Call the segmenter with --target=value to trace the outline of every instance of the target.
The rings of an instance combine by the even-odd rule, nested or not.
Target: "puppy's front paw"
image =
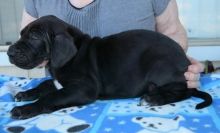
[[[36,96],[32,96],[26,92],[21,92],[17,93],[14,97],[15,97],[15,101],[19,101],[17,102],[24,101],[31,101],[36,99]]]
[[[11,112],[11,117],[15,119],[25,119],[36,116],[37,115],[41,113],[41,111],[39,107],[32,104],[29,104],[27,105],[14,107],[11,111],[10,114]]]

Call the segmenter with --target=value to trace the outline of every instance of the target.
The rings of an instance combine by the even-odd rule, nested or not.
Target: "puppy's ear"
[[[80,40],[81,36],[82,38],[83,33],[81,31],[74,27],[69,27],[67,28],[67,32],[68,32],[70,36],[74,37],[74,40]],[[77,48],[78,50],[80,48],[81,44],[79,43],[75,43],[75,45]]]
[[[64,32],[66,33],[62,33],[55,36],[53,45],[51,47],[51,57],[50,62],[52,67],[55,68],[59,68],[66,64],[66,63],[76,55],[77,51],[77,49],[74,43],[73,37],[71,37],[68,33]]]

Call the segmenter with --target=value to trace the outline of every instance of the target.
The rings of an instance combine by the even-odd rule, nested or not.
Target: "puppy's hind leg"
[[[162,99],[160,97],[159,93],[160,93],[158,89],[157,85],[151,82],[149,83],[147,83],[144,88],[144,94],[142,97],[141,95],[140,102],[138,105],[139,106],[149,105],[151,106],[158,105],[159,102],[160,104]]]
[[[17,93],[15,96],[15,100],[18,101],[32,101],[37,99],[48,94],[49,93],[57,90],[52,79],[51,80],[47,80],[43,82],[35,88],[22,92]]]
[[[171,82],[173,83],[166,84],[162,86],[158,86],[150,87],[147,88],[148,91],[146,93],[143,97],[143,99],[151,105],[154,106],[158,106],[172,103],[177,102],[183,100],[184,100],[191,97],[191,94],[187,87],[186,83],[182,82]]]

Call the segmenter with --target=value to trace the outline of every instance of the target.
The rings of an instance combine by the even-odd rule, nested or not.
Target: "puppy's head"
[[[21,32],[21,36],[19,40],[13,45],[9,47],[7,54],[8,54],[10,62],[21,68],[26,69],[31,69],[41,65],[46,63],[44,62],[49,62],[51,66],[55,68],[59,68],[61,67],[71,59],[77,53],[77,49],[75,45],[74,44],[74,37],[70,34],[69,33],[69,25],[55,17],[51,16],[47,16],[38,19],[35,21],[26,26]]]

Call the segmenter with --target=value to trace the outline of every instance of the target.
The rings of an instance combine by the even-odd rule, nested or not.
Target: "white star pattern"
[[[195,118],[194,120],[193,118],[193,122],[200,122],[200,120]]]
[[[211,79],[211,80],[215,80],[218,79],[214,77],[212,78]]]
[[[120,125],[122,125],[126,124],[126,121],[122,121],[124,120],[120,121],[117,123]]]
[[[91,105],[88,105],[92,107],[96,105],[94,104],[90,104]]]
[[[194,131],[198,129],[195,127],[190,127],[190,129]]]
[[[98,115],[95,113],[94,113],[89,116],[93,116],[91,117]]]
[[[109,120],[114,120],[116,118],[114,117],[108,117]]]
[[[107,132],[111,132],[113,130],[110,128],[105,128],[104,130]]]
[[[206,128],[210,128],[212,126],[209,124],[205,124],[204,127]]]
[[[100,108],[98,107],[94,107],[93,110],[98,110]]]

